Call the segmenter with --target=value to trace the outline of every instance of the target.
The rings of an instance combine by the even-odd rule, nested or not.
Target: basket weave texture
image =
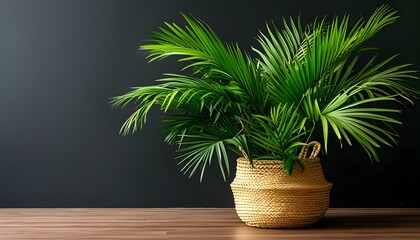
[[[304,165],[304,171],[302,172],[300,167],[295,167],[290,177],[284,169],[282,162],[277,160],[253,160],[253,168],[248,159],[242,157],[237,160],[237,167],[236,176],[231,186],[234,197],[236,211],[240,219],[248,225],[256,227],[267,228],[293,228],[307,226],[316,223],[324,216],[329,205],[330,192],[332,184],[326,181],[323,174],[319,158],[317,157],[320,147],[319,142],[312,142],[304,147],[299,157]],[[309,146],[313,146],[312,154],[306,158]]]

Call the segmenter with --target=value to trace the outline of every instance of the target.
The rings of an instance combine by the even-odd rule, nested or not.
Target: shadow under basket
[[[304,172],[296,165],[290,177],[283,167],[283,163],[278,160],[253,160],[253,168],[248,159],[242,157],[237,160],[237,167],[236,176],[231,185],[235,203],[235,208],[238,215],[243,222],[250,226],[265,228],[296,228],[311,225],[319,221],[325,214],[329,206],[330,192],[332,184],[325,180],[319,158],[316,157],[320,149],[320,144],[317,142],[312,142],[303,148],[299,156],[304,166]],[[310,156],[306,157],[309,146],[313,146],[313,150]]]

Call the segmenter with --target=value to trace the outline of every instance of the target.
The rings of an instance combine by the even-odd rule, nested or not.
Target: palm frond
[[[249,140],[252,144],[265,150],[265,155],[260,154],[259,159],[282,159],[286,170],[291,174],[294,164],[290,164],[289,160],[297,160],[296,156],[297,156],[296,150],[298,146],[306,145],[303,141],[304,137],[307,133],[304,127],[306,119],[302,119],[293,105],[289,106],[287,104],[279,106],[271,108],[269,113],[267,116],[259,115],[253,115],[253,119],[241,119],[245,124],[245,129],[250,138]],[[289,156],[295,156],[292,158]]]
[[[250,56],[241,50],[237,44],[232,44],[224,43],[219,39],[214,31],[205,23],[195,18],[182,14],[188,24],[184,29],[174,23],[172,24],[166,23],[166,28],[160,28],[160,31],[152,34],[154,38],[148,43],[139,48],[150,52],[148,58],[153,61],[165,58],[169,56],[180,56],[179,61],[186,61],[190,62],[184,69],[192,68],[195,74],[201,78],[227,82],[227,84],[240,87],[244,93],[243,97],[247,99],[247,104],[258,110],[264,110],[266,99],[264,96],[265,88],[264,82],[261,81],[259,72]]]
[[[179,145],[179,152],[184,153],[178,157],[184,159],[179,163],[185,166],[181,169],[185,173],[189,172],[191,177],[199,166],[201,170],[200,181],[202,180],[204,174],[205,166],[210,165],[214,154],[216,156],[220,170],[224,180],[230,174],[229,165],[229,160],[226,151],[228,149],[240,154],[240,148],[247,154],[251,155],[246,136],[242,133],[242,129],[236,124],[232,124],[233,120],[224,115],[220,116],[217,122],[206,119],[200,119],[200,117],[179,117],[179,115],[174,115],[171,122],[166,121],[168,129],[169,136],[177,134],[178,140],[175,144]],[[181,128],[173,123],[183,124]],[[183,129],[182,133],[178,135],[179,129]],[[179,121],[184,119],[184,124]]]
[[[383,28],[396,20],[395,12],[386,6],[377,9],[368,21],[361,21],[348,32],[348,22],[349,18],[347,14],[340,20],[337,16],[330,24],[325,21],[322,21],[315,25],[307,31],[303,37],[288,28],[281,33],[275,28],[272,30],[268,29],[269,35],[274,37],[268,38],[264,34],[260,34],[260,43],[264,51],[257,51],[263,60],[263,64],[264,72],[268,73],[268,80],[270,92],[274,102],[287,102],[289,103],[300,102],[309,89],[313,88],[328,75],[345,62],[350,55],[360,49],[361,45],[372,37]],[[303,60],[290,62],[290,59],[283,58],[284,53],[284,49],[289,50],[289,54],[296,53],[297,44],[291,44],[283,40],[283,35],[287,36],[299,44],[305,44],[303,54]],[[270,33],[275,31],[275,35]],[[271,47],[279,45],[281,47]]]

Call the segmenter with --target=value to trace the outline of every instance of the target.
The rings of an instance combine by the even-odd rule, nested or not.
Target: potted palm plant
[[[148,58],[151,62],[175,55],[185,66],[180,73],[168,73],[154,85],[136,87],[126,94],[112,98],[113,106],[125,106],[131,102],[138,106],[120,129],[123,135],[141,128],[152,106],[157,105],[166,113],[164,123],[167,143],[179,146],[181,170],[191,176],[197,172],[203,178],[206,167],[215,160],[224,179],[230,174],[228,151],[238,154],[236,177],[231,185],[238,215],[248,225],[260,227],[298,227],[314,223],[324,215],[328,207],[331,184],[325,181],[317,154],[321,148],[319,141],[323,143],[323,149],[326,154],[331,140],[350,145],[356,142],[361,145],[371,159],[378,160],[377,149],[382,145],[392,145],[396,143],[397,134],[391,126],[399,123],[394,114],[400,112],[395,106],[383,103],[409,101],[419,92],[407,84],[407,80],[415,78],[412,70],[407,69],[408,65],[392,65],[395,56],[376,62],[375,48],[366,48],[364,44],[386,26],[392,24],[398,17],[395,11],[387,6],[380,6],[368,20],[361,19],[353,26],[349,27],[349,16],[335,17],[330,23],[324,19],[303,25],[299,19],[283,20],[283,30],[272,24],[267,24],[266,29],[257,36],[259,47],[252,48],[252,54],[243,50],[235,43],[226,43],[220,40],[214,31],[202,20],[183,14],[187,24],[184,28],[172,22],[152,33],[152,38],[139,48],[149,53]],[[312,154],[307,154],[309,146],[313,146]],[[363,55],[363,61],[358,60]]]

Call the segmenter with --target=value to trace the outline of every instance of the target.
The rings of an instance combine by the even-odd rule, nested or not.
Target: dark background
[[[228,1],[218,0],[204,1],[186,0],[108,1],[78,0],[64,1],[0,0],[0,207],[233,207],[233,201],[229,186],[234,174],[224,183],[216,167],[209,169],[202,184],[196,176],[189,180],[179,172],[174,148],[164,144],[160,126],[161,113],[156,109],[150,114],[146,128],[136,134],[124,137],[118,135],[119,128],[131,110],[111,109],[108,103],[110,97],[124,93],[132,86],[152,84],[164,72],[177,72],[179,65],[172,59],[150,64],[144,59],[145,53],[137,51],[137,47],[150,31],[155,30],[165,21],[182,23],[179,12],[189,12],[209,23],[224,41],[240,41],[241,46],[257,45],[254,37],[267,20],[280,21],[282,16],[301,14],[305,23],[317,16],[350,13],[354,21],[361,16],[368,16],[384,1],[315,1],[311,0],[277,1]],[[419,100],[415,106],[409,106],[401,117],[404,125],[398,129],[401,134],[399,146],[380,149],[381,162],[373,165],[358,147],[333,150],[322,161],[327,179],[334,183],[331,198],[331,207],[420,207],[419,191],[420,187],[419,128]],[[396,62],[414,63],[414,69],[420,69],[420,27],[419,4],[415,0],[387,2],[402,15],[397,23],[385,29],[370,43],[383,49],[382,58],[400,53]]]

